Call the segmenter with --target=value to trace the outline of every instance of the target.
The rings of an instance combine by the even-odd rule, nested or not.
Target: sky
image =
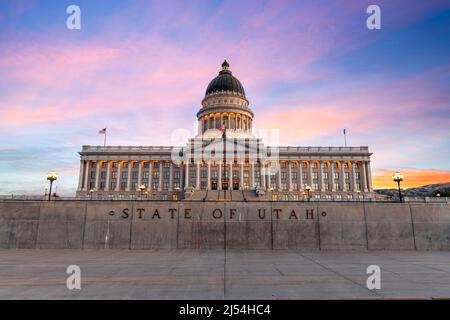
[[[47,185],[46,173],[53,170],[58,172],[57,191],[63,195],[74,195],[78,184],[79,154],[82,145],[103,145],[103,136],[97,132],[107,126],[107,145],[173,145],[173,130],[184,129],[194,134],[195,117],[208,84],[217,74],[225,56],[233,73],[243,84],[253,112],[255,130],[279,130],[281,146],[344,146],[343,128],[347,128],[347,144],[351,146],[369,146],[374,188],[395,188],[391,175],[398,170],[405,176],[404,188],[450,181],[450,1],[393,0],[289,1],[158,1],[0,0],[0,194],[41,194]],[[381,30],[368,30],[366,9],[371,3],[381,7]],[[73,3],[81,8],[81,30],[68,30],[66,8]]]

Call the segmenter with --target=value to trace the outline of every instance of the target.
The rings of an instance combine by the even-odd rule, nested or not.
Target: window
[[[259,171],[255,171],[254,174],[255,174],[255,178],[259,179],[260,177],[260,172]]]
[[[143,177],[144,179],[148,179],[149,177],[149,172],[143,172]]]
[[[105,163],[104,161],[101,165],[102,170],[103,169],[106,169],[107,165],[106,161]]]
[[[282,162],[281,161],[280,166],[282,169],[286,168],[286,162]]]
[[[201,178],[207,178],[207,171],[206,170],[202,170],[201,173]]]
[[[292,200],[297,201],[299,200],[299,195],[297,194],[293,194],[292,196]]]
[[[190,176],[191,178],[195,178],[196,176],[196,171],[190,171]]]
[[[282,200],[284,201],[288,201],[289,199],[287,194],[283,194],[282,196]]]
[[[318,183],[313,183],[313,187],[312,185],[313,190],[318,190],[319,188]]]
[[[338,172],[334,172],[334,179],[339,179],[339,173]]]
[[[278,196],[276,194],[272,194],[272,201],[277,201],[278,200]]]
[[[348,169],[349,165],[348,167],[348,163],[344,163],[344,169]]]
[[[233,177],[235,178],[239,177],[238,172],[238,170],[233,170]]]
[[[164,162],[163,165],[164,168],[170,168],[170,162]]]
[[[125,182],[121,182],[121,190],[125,190],[127,185],[127,183]]]
[[[100,175],[101,177],[101,179],[105,179],[106,177],[106,172],[104,171],[102,171]]]
[[[318,163],[314,162],[311,164],[312,168],[313,169],[317,169],[317,164]]]
[[[117,162],[113,162],[112,164],[112,168],[117,168],[118,163]]]
[[[291,175],[292,180],[293,179],[297,179],[297,172],[292,172]]]
[[[345,172],[344,175],[344,176],[347,181],[350,177],[349,172]]]
[[[325,182],[324,187],[325,190],[329,190],[329,185],[330,184],[326,183]]]
[[[105,182],[100,182],[100,190],[104,190],[105,188]]]
[[[292,169],[296,169],[297,167],[297,163],[295,162],[291,162],[291,167]]]
[[[149,167],[149,162],[145,162],[143,166],[144,168],[148,169]]]
[[[213,170],[211,171],[211,175],[213,178],[217,178],[218,177],[217,170]]]
[[[175,179],[179,179],[180,177],[180,171],[175,171],[174,173],[174,177]]]
[[[249,178],[249,176],[250,172],[247,170],[245,170],[244,173],[244,178]]]
[[[131,186],[131,190],[134,191],[138,189],[137,182],[132,182]]]
[[[90,172],[90,178],[91,180],[95,180],[95,175],[96,175],[95,171],[91,171],[93,172]]]
[[[134,162],[132,166],[133,168],[138,169],[139,167],[139,162]]]
[[[128,168],[128,164],[129,165],[126,161],[126,163],[123,163],[123,168]]]
[[[163,190],[168,190],[169,188],[169,182],[164,182],[163,185]]]
[[[282,180],[286,180],[287,178],[287,173],[285,172],[281,172],[281,178]]]
[[[111,182],[111,190],[115,190],[117,185],[116,182]]]
[[[301,165],[303,169],[306,169],[307,168],[307,164],[303,162],[302,163]]]
[[[117,171],[113,171],[112,174],[112,179],[116,179],[117,177]]]
[[[360,173],[358,172],[356,172],[356,179],[360,179]]]
[[[317,172],[313,172],[313,179],[318,179],[318,173]]]
[[[164,170],[163,173],[163,178],[166,179],[170,179],[170,171],[166,170]]]
[[[292,184],[292,188],[295,190],[298,190],[298,186],[297,182],[293,182]]]
[[[287,190],[287,183],[286,182],[282,182],[281,185],[282,190]]]
[[[326,180],[328,180],[328,172],[323,172],[323,178]]]
[[[138,179],[138,172],[137,171],[133,171],[132,174],[132,179]]]
[[[122,179],[127,179],[128,177],[128,172],[122,172]]]
[[[308,178],[307,173],[306,172],[302,172],[302,179],[305,180]]]
[[[335,190],[339,190],[339,183],[334,183],[334,186]]]

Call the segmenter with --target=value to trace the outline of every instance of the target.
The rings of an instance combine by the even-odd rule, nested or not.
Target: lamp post
[[[404,177],[398,172],[396,172],[392,177],[394,182],[397,182],[398,186],[399,198],[400,203],[402,203],[402,196],[400,186],[400,182],[403,181]]]
[[[312,186],[307,185],[306,187],[305,185],[305,189],[307,192],[307,198],[308,200],[306,201],[310,202],[310,193],[312,188],[310,187]]]
[[[357,193],[358,201],[361,201],[361,191],[359,190],[357,190]]]
[[[51,199],[51,194],[52,186],[53,182],[57,180],[58,176],[58,174],[57,173],[52,171],[47,174],[47,180],[50,181],[50,185],[48,197],[48,201],[52,200]]]
[[[90,192],[90,200],[92,200],[94,191],[94,189],[90,189],[89,194]]]
[[[143,192],[144,192],[146,188],[145,185],[141,185],[140,187],[139,185],[140,199],[141,200],[143,200]]]

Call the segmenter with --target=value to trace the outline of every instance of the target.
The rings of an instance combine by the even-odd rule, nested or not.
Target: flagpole
[[[104,143],[104,148],[106,145],[106,140],[107,130],[105,130]]]
[[[346,129],[344,129],[343,134],[344,132],[344,137],[345,147],[347,147],[346,134]]]

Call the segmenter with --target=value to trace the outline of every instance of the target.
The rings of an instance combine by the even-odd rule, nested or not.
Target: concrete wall
[[[102,249],[106,248],[129,249],[167,249],[176,248],[204,249],[219,248],[252,249],[342,250],[450,250],[450,204],[347,203],[287,202],[224,202],[116,201],[54,201],[50,202],[16,201],[0,201],[0,248],[47,248]]]

